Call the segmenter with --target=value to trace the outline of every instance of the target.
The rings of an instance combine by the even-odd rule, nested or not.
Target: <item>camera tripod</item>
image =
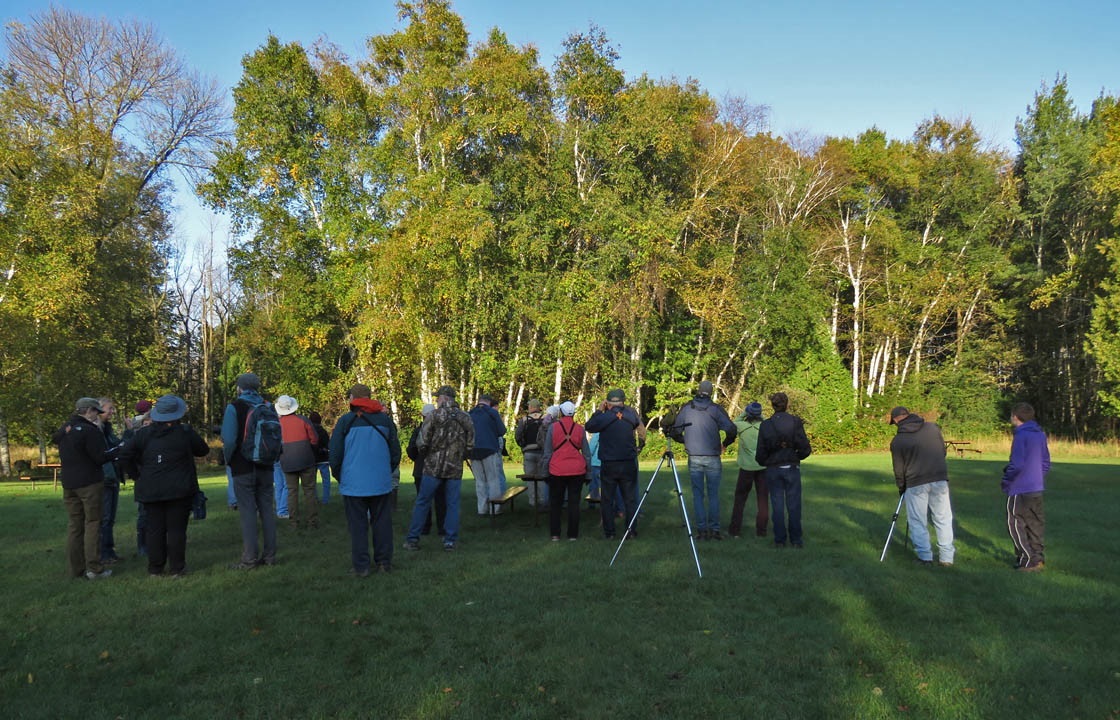
[[[623,536],[619,545],[611,559],[610,566],[614,563],[628,537],[642,507],[661,469],[667,460],[671,469],[687,533],[696,565],[698,574],[702,579],[702,572],[690,523],[672,447],[672,438],[667,438],[667,450],[663,452],[659,463],[654,471]]]

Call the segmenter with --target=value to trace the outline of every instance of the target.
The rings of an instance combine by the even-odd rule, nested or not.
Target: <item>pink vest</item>
[[[570,476],[584,476],[586,472],[586,464],[581,451],[584,435],[583,426],[575,422],[569,417],[564,417],[552,423],[552,453],[548,469],[550,474],[557,477]]]

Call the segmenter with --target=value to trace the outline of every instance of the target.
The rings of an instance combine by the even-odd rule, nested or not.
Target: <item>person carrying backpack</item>
[[[272,565],[276,563],[277,545],[274,491],[274,465],[279,458],[282,445],[282,433],[277,412],[259,395],[260,381],[258,375],[248,372],[238,376],[236,383],[238,397],[226,407],[221,428],[224,456],[232,476],[240,520],[243,545],[243,549],[240,559],[230,565],[231,569],[250,570],[260,565]],[[258,516],[263,540],[263,553],[258,555]]]
[[[562,510],[566,491],[568,502],[568,540],[573,541],[578,539],[580,506],[582,497],[582,484],[590,478],[590,453],[583,426],[573,420],[576,406],[569,401],[560,404],[560,417],[549,425],[545,438],[543,459],[548,471],[550,491],[550,528],[552,541],[559,541],[560,535]]]
[[[544,419],[540,401],[535,398],[528,401],[526,415],[519,419],[515,429],[515,441],[522,450],[523,458],[523,471],[525,475],[533,477],[545,477],[548,469],[541,467],[542,449],[538,442],[538,434]],[[527,494],[529,505],[534,507],[544,502],[544,498],[537,498],[536,483],[527,483]]]

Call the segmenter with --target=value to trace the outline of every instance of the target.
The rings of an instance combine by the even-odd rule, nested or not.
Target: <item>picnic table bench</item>
[[[964,459],[966,452],[973,452],[979,454],[983,453],[980,449],[969,447],[972,443],[967,441],[944,440],[946,451],[952,450],[957,453],[958,458]]]
[[[526,491],[526,486],[510,486],[505,493],[499,498],[489,498],[488,501],[492,527],[494,525],[497,514],[500,507],[508,503],[510,507],[510,513],[514,508],[514,499],[520,494]]]
[[[61,463],[46,463],[32,466],[28,463],[23,467],[19,467],[20,463],[16,463],[18,482],[31,482],[33,491],[37,486],[37,482],[51,480],[53,483],[53,489],[58,489],[58,473],[61,467]],[[49,475],[42,470],[49,470],[53,471]]]

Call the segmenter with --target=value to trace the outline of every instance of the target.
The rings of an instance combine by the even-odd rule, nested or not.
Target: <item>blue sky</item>
[[[460,0],[453,4],[476,42],[497,25],[517,44],[531,43],[540,50],[543,64],[550,67],[564,37],[595,23],[605,31],[621,54],[621,65],[630,78],[644,72],[654,77],[693,77],[716,98],[732,93],[771,107],[771,130],[777,134],[854,135],[875,124],[896,139],[908,137],[920,121],[936,113],[952,118],[971,117],[982,136],[1010,151],[1014,149],[1014,126],[1043,82],[1051,83],[1058,73],[1068,74],[1073,100],[1085,111],[1102,91],[1120,95],[1120,44],[1114,35],[1120,24],[1120,0],[991,0],[919,2],[793,0],[786,2],[671,2],[664,0],[572,0],[544,3],[503,0]],[[254,1],[76,0],[58,4],[87,14],[139,18],[152,22],[191,64],[229,89],[239,81],[241,57],[260,45],[270,31],[283,41],[298,40],[308,45],[323,35],[356,59],[365,55],[365,38],[397,28],[395,4],[386,0],[294,2],[290,0]],[[179,233],[193,240],[203,231],[202,214],[185,193],[179,193]],[[0,13],[5,21],[22,20],[48,6],[45,2],[6,0]]]

